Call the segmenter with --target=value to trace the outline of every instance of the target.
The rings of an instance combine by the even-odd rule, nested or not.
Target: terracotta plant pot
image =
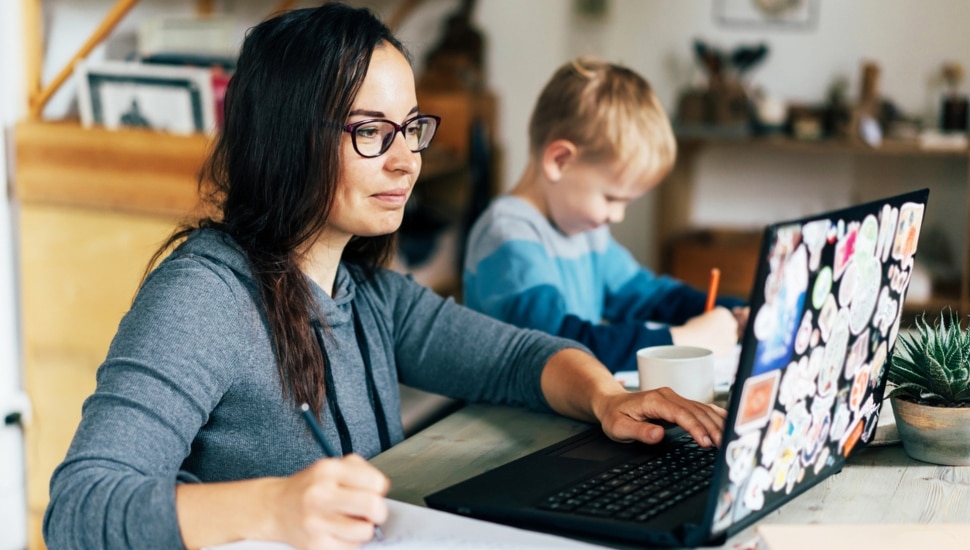
[[[944,465],[970,465],[970,408],[931,407],[917,404],[893,397],[891,400],[897,428],[905,451],[912,458],[925,462]]]

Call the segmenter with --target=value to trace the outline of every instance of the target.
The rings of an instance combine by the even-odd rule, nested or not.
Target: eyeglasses
[[[417,153],[427,149],[435,135],[440,122],[440,117],[432,115],[419,115],[405,121],[400,125],[386,119],[370,119],[346,125],[343,130],[350,133],[355,151],[364,158],[375,158],[385,153],[392,145],[397,133],[401,133],[410,151]]]

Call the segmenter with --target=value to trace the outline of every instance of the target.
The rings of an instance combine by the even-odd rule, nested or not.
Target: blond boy
[[[466,251],[464,273],[464,297],[466,306],[513,324],[571,338],[585,345],[612,370],[636,370],[636,349],[670,343],[708,347],[719,353],[728,353],[737,341],[739,327],[748,315],[740,301],[722,297],[714,310],[704,313],[706,294],[670,277],[658,276],[636,262],[632,255],[612,238],[608,224],[622,221],[628,205],[658,184],[670,171],[676,159],[676,143],[668,118],[647,81],[628,68],[593,58],[578,58],[558,68],[541,93],[529,123],[530,153],[525,171],[509,194],[496,198],[473,226]]]

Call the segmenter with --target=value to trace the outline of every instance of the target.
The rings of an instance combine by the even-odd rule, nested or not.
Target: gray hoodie
[[[148,277],[123,321],[97,374],[97,391],[84,402],[81,421],[65,459],[53,474],[44,526],[45,541],[52,548],[181,548],[182,544],[175,511],[174,488],[178,482],[210,482],[293,474],[321,457],[321,451],[292,400],[283,396],[264,311],[245,255],[229,237],[212,229],[195,232]],[[327,329],[316,328],[331,364],[333,401],[343,421],[337,423],[327,406],[323,407],[322,428],[339,453],[352,451],[369,458],[381,452],[379,422],[391,445],[403,440],[398,383],[472,402],[512,404],[549,411],[539,384],[541,369],[554,352],[577,344],[533,331],[519,330],[445,300],[401,274],[383,270],[368,278],[356,267],[340,265],[333,298],[311,283]],[[371,392],[353,321],[356,308],[373,375]]]

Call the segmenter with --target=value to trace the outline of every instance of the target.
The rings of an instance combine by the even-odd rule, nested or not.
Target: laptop
[[[873,439],[886,384],[889,360],[896,339],[929,191],[925,189],[764,228],[756,278],[749,302],[751,310],[742,345],[736,378],[728,399],[728,412],[720,449],[702,449],[682,430],[656,445],[612,442],[597,427],[425,497],[430,508],[533,529],[662,546],[716,546],[838,471],[852,454]]]

